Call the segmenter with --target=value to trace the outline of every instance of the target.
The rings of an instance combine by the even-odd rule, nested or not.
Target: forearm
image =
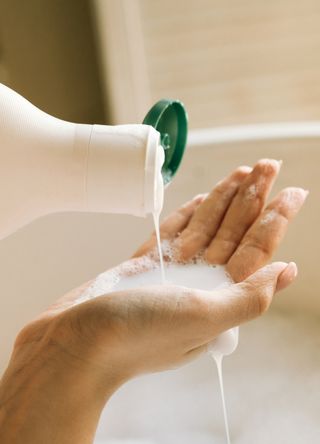
[[[46,359],[36,359],[22,368],[11,363],[0,383],[0,444],[68,444],[72,443],[83,444],[92,443],[101,412],[108,399],[116,388],[112,382],[107,386],[106,381],[102,380],[91,373],[90,376],[76,367],[66,368],[65,362],[61,361],[61,365]]]

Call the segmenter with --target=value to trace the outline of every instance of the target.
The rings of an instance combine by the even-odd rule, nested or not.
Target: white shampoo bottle
[[[58,119],[40,110],[20,95],[4,85],[0,83],[0,152],[1,156],[0,171],[0,240],[24,225],[39,217],[50,213],[66,211],[124,213],[143,216],[162,206],[162,202],[158,202],[163,194],[162,164],[165,160],[164,149],[161,143],[161,134],[152,126],[144,124],[122,125],[117,126],[76,124]],[[176,102],[166,101],[167,106]],[[183,149],[180,153],[182,158]]]

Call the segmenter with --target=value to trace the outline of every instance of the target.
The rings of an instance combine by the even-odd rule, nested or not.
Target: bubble
[[[257,194],[257,188],[256,184],[253,184],[249,186],[245,192],[245,197],[246,199],[251,200],[255,199]]]
[[[96,278],[75,303],[79,303],[120,289],[148,285],[161,285],[160,272],[159,255],[156,247],[146,255],[141,257],[129,260],[112,269],[98,275]],[[229,285],[232,281],[230,277],[223,266],[210,264],[205,260],[204,254],[204,250],[199,251],[197,255],[185,262],[177,262],[177,244],[168,240],[163,240],[161,245],[165,262],[166,275],[168,275],[167,282],[197,288],[204,289],[204,285],[208,289],[212,289],[216,284],[217,275],[219,278],[219,288]],[[208,269],[216,269],[214,273],[208,274]],[[175,282],[177,275],[179,282]],[[200,271],[200,276],[196,276]]]
[[[277,216],[277,212],[273,209],[269,211],[261,218],[260,223],[261,225],[265,225],[273,221]]]

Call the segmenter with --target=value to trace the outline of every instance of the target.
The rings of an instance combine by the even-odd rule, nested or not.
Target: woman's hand
[[[208,195],[199,195],[169,216],[161,225],[161,239],[167,239],[176,246],[177,254],[177,260],[187,261],[202,251],[207,262],[226,265],[227,270],[235,282],[242,281],[268,262],[271,258],[285,234],[290,221],[295,217],[301,208],[308,194],[304,189],[292,187],[283,189],[266,207],[266,201],[280,170],[281,162],[268,159],[262,159],[252,168],[245,166],[238,168],[218,183]],[[150,252],[157,245],[154,232],[150,239],[137,250],[133,257],[140,257]]]
[[[17,338],[11,361],[0,387],[0,437],[3,443],[18,443],[20,435],[24,443],[84,443],[91,442],[100,412],[109,396],[124,382],[135,375],[179,365],[198,354],[221,332],[261,314],[269,305],[275,291],[284,288],[294,280],[297,272],[295,264],[278,262],[256,271],[268,261],[285,233],[288,223],[297,213],[305,200],[306,192],[299,188],[284,189],[264,210],[266,198],[279,171],[279,162],[262,159],[253,169],[241,167],[217,185],[208,196],[199,196],[171,215],[161,226],[161,236],[174,244],[177,260],[188,260],[202,251],[209,262],[223,264],[237,283],[220,292],[197,291],[175,286],[158,286],[111,293],[83,302],[83,296],[92,281],[70,292],[22,330]],[[156,246],[153,237],[140,248],[133,259],[106,273],[126,273],[134,267],[140,271],[146,264],[145,256]],[[54,430],[56,440],[49,439]],[[34,429],[40,438],[34,440]],[[46,416],[40,419],[45,408]],[[7,414],[14,411],[16,415]]]

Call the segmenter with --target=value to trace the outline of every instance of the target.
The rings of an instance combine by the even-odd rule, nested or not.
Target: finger
[[[239,282],[246,278],[268,262],[277,248],[286,233],[289,223],[297,214],[301,208],[309,192],[301,188],[292,188],[283,189],[265,209],[246,234],[235,252],[232,256],[227,265],[227,270],[235,282]]]
[[[227,177],[218,183],[207,197],[201,204],[194,213],[188,225],[176,241],[177,252],[178,260],[186,261],[193,257],[202,249],[209,244],[212,238],[216,233],[223,218],[233,198],[241,184],[250,173],[252,169],[246,165],[238,168]]]
[[[245,233],[258,216],[264,206],[265,202],[280,169],[281,163],[275,160],[267,159],[261,159],[255,166],[252,172],[242,184],[237,194],[233,200],[217,233],[205,253],[205,257],[208,262],[216,264],[226,264],[231,256],[234,252]]]
[[[160,234],[161,240],[170,240],[175,238],[187,225],[194,212],[207,196],[207,194],[199,194],[190,201],[186,203],[177,210],[171,214],[161,223],[160,228]],[[151,238],[147,241],[134,253],[133,258],[135,258],[146,254],[155,248],[156,244],[156,237],[155,233],[152,233]]]
[[[293,282],[297,275],[297,267],[295,263],[274,262],[260,269],[244,281],[238,284],[234,284],[222,291],[213,292],[206,296],[208,307],[208,314],[212,327],[213,337],[208,337],[208,341],[213,339],[215,335],[230,328],[237,326],[261,315],[269,308],[275,293],[287,287]]]

